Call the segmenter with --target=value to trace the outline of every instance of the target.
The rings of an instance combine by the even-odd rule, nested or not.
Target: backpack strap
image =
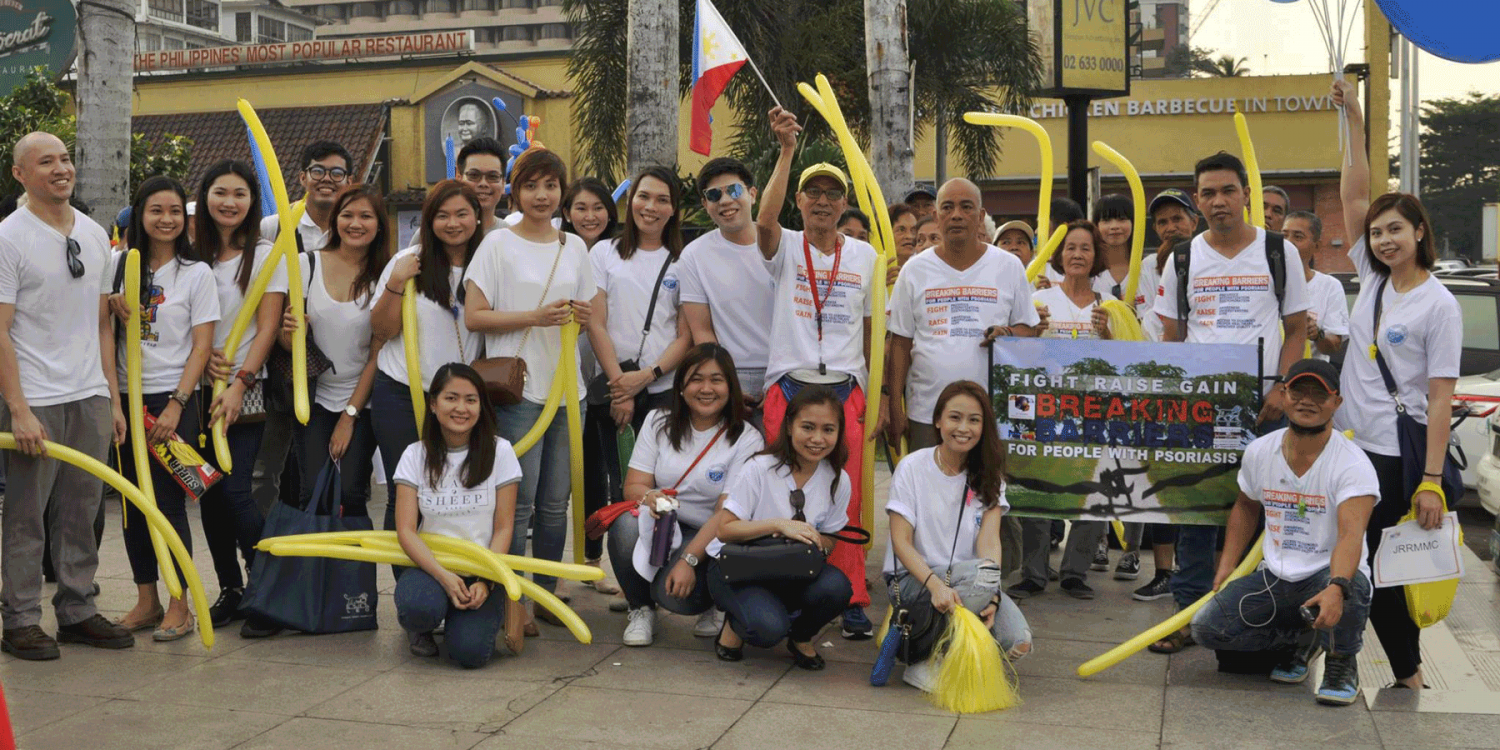
[[[1191,240],[1178,241],[1172,252],[1174,259],[1175,271],[1177,282],[1178,329],[1179,341],[1186,341],[1188,320],[1190,316],[1190,299],[1189,288],[1190,256]]]
[[[1266,256],[1271,275],[1279,313],[1284,312],[1284,300],[1287,274],[1285,244],[1284,235],[1268,231],[1266,233]]]

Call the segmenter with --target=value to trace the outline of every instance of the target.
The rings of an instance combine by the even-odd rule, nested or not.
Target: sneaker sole
[[[1137,580],[1140,575],[1139,571],[1134,572],[1122,571],[1116,570],[1113,575],[1114,580]]]
[[[1357,692],[1353,695],[1349,697],[1328,695],[1320,693],[1315,695],[1315,699],[1317,703],[1325,705],[1344,706],[1353,704],[1359,698],[1359,693]]]
[[[842,636],[844,639],[856,641],[867,640],[873,638],[873,634],[868,631],[859,631],[841,630]]]
[[[59,631],[57,639],[58,643],[80,644],[102,649],[117,650],[132,648],[135,644],[135,637],[128,635],[111,639],[89,639]]]
[[[1043,592],[1033,592],[1021,590],[1007,590],[1006,593],[1011,598],[1015,600],[1023,600],[1031,598],[1038,595]]]
[[[1132,593],[1132,599],[1136,601],[1148,602],[1170,597],[1171,595],[1170,591],[1157,594],[1144,595],[1137,593]]]
[[[1108,563],[1101,564],[1099,563],[1094,563],[1090,565],[1090,570],[1096,572],[1106,572],[1110,570],[1110,567]]]
[[[622,640],[624,646],[631,647],[648,647],[652,645],[654,640],[639,641],[639,640],[633,642],[629,640]]]
[[[43,661],[60,659],[60,649],[55,647],[36,649],[17,649],[9,643],[0,643],[0,651],[11,654],[19,659],[31,661]]]
[[[1292,677],[1288,675],[1279,675],[1273,671],[1268,678],[1273,682],[1285,685],[1294,685],[1301,684],[1305,682],[1311,670],[1304,671],[1299,677]]]

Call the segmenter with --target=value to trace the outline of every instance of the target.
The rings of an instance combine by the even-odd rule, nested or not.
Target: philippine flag
[[[694,36],[693,66],[692,117],[690,146],[693,151],[706,156],[710,154],[712,137],[710,112],[732,77],[746,62],[748,57],[744,48],[710,0],[697,0]]]

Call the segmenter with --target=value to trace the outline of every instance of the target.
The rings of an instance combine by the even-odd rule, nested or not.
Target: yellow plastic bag
[[[1455,578],[1446,580],[1415,584],[1404,585],[1408,613],[1413,622],[1420,628],[1426,628],[1436,624],[1447,617],[1452,607],[1460,579]],[[1412,510],[1402,519],[1402,523],[1416,520],[1416,510],[1414,504]],[[1460,548],[1463,544],[1463,533],[1460,527],[1458,541]],[[1447,513],[1446,499],[1444,503],[1443,513]]]

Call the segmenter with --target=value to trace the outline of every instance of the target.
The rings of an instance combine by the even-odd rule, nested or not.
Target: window
[[[457,12],[457,5],[455,0],[427,0],[426,5],[426,12],[431,13],[453,13]]]
[[[1494,296],[1463,293],[1456,289],[1450,288],[1461,309],[1463,324],[1463,347],[1467,349],[1482,349],[1491,350],[1500,349],[1500,326],[1497,321]]]
[[[502,41],[531,41],[530,27],[517,25],[515,26],[506,26],[502,28]]]
[[[186,0],[186,23],[193,26],[216,32],[219,30],[219,6],[217,2],[211,2],[207,0]]]
[[[564,0],[536,0],[535,4],[537,8],[552,6],[559,6],[563,5]]]
[[[323,18],[332,20],[341,21],[345,19],[345,6],[341,4],[330,3],[318,7],[318,15]]]
[[[569,34],[567,24],[559,23],[540,24],[536,36],[537,39],[565,39],[569,38]]]
[[[387,7],[387,15],[412,16],[417,15],[417,9],[415,0],[392,0]]]
[[[349,18],[381,18],[380,5],[373,2],[359,2],[349,5]]]
[[[163,38],[164,45],[164,49],[169,50],[181,50],[185,48],[185,44],[182,39],[168,36]]]
[[[533,0],[502,0],[502,7],[506,9],[529,9],[533,7]]]
[[[149,16],[169,21],[184,22],[184,0],[149,0]]]
[[[236,42],[245,43],[250,43],[254,41],[253,30],[253,23],[252,14],[245,12],[235,13]]]
[[[280,43],[287,41],[286,34],[286,26],[285,22],[272,18],[262,16],[257,19],[257,43],[264,44]]]
[[[313,32],[307,28],[294,25],[287,25],[287,41],[292,42],[307,41],[313,39]]]
[[[463,9],[466,11],[491,11],[495,10],[495,0],[464,0]]]
[[[162,46],[162,39],[160,35],[156,34],[143,34],[140,38],[140,49],[147,52],[160,50]]]

